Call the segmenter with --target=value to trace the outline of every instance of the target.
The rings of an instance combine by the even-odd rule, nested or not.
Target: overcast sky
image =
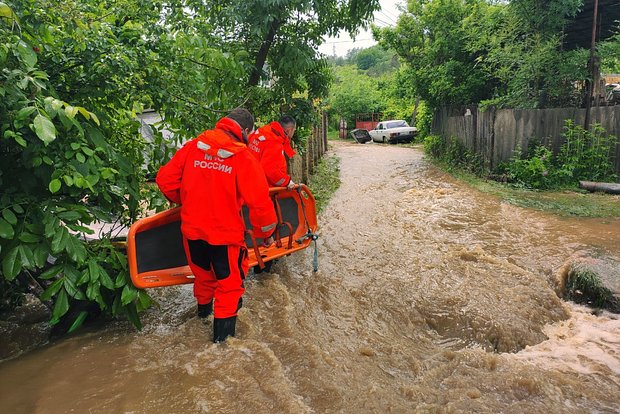
[[[324,43],[319,47],[319,51],[331,57],[334,53],[338,56],[345,56],[348,51],[353,48],[366,48],[372,46],[378,42],[373,40],[371,30],[363,30],[357,35],[353,41],[347,32],[341,32],[339,36],[326,38]],[[383,27],[389,26],[393,27],[396,23],[397,18],[400,13],[398,5],[405,5],[405,0],[380,0],[381,10],[374,13],[374,19],[373,23],[378,26]]]

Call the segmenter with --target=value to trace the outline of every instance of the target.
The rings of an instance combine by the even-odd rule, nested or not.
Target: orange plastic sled
[[[136,288],[153,288],[180,284],[193,283],[194,277],[188,265],[183,246],[183,237],[180,230],[180,206],[134,222],[129,231],[127,241],[127,252],[131,279]],[[247,230],[245,237],[249,252],[250,267],[257,265],[264,268],[264,263],[306,248],[316,239],[317,223],[315,198],[307,186],[302,185],[290,190],[282,187],[270,188],[270,194],[274,202],[278,223],[275,238],[275,243],[268,248],[262,246],[263,239],[253,237],[247,207],[242,207]]]

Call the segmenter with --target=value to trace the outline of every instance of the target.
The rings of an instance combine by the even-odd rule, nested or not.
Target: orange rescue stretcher
[[[189,267],[183,246],[183,238],[180,228],[180,207],[176,207],[136,221],[129,230],[127,241],[127,251],[130,274],[133,284],[138,288],[151,288],[193,283],[194,277]],[[317,219],[315,198],[307,186],[300,185],[293,189],[281,187],[270,188],[270,194],[275,206],[278,223],[274,237],[275,241],[269,248],[262,247],[263,239],[253,237],[247,206],[242,208],[247,231],[245,238],[248,249],[250,266],[264,267],[264,263],[306,248],[314,241],[315,245],[314,260],[314,271],[318,270],[318,259],[316,250],[317,228]]]

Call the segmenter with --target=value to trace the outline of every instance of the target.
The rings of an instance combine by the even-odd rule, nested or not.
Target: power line
[[[376,17],[374,19],[375,21],[385,25],[385,26],[389,27],[393,27],[393,23],[389,23],[382,20]]]
[[[346,43],[353,43],[363,41],[375,40],[372,38],[366,38],[368,39],[363,39],[347,40],[335,41],[329,42],[325,42],[321,44],[327,44]]]
[[[386,9],[385,12],[382,8],[381,12],[387,15],[388,13],[391,17],[392,15],[392,19],[398,19],[399,16],[396,15],[392,12]]]
[[[396,20],[395,22],[394,19],[383,12],[381,11],[380,13],[384,14],[383,15],[381,18],[386,20],[392,24],[396,24]]]

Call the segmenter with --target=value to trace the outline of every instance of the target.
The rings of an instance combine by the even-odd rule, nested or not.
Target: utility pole
[[[595,64],[595,58],[596,38],[598,14],[598,0],[595,0],[593,15],[592,32],[590,54],[588,67],[591,78],[587,83],[586,111],[584,125],[584,129],[588,130],[590,126],[591,111],[593,90],[594,90],[594,82],[597,77],[594,71],[598,70],[598,65]]]

